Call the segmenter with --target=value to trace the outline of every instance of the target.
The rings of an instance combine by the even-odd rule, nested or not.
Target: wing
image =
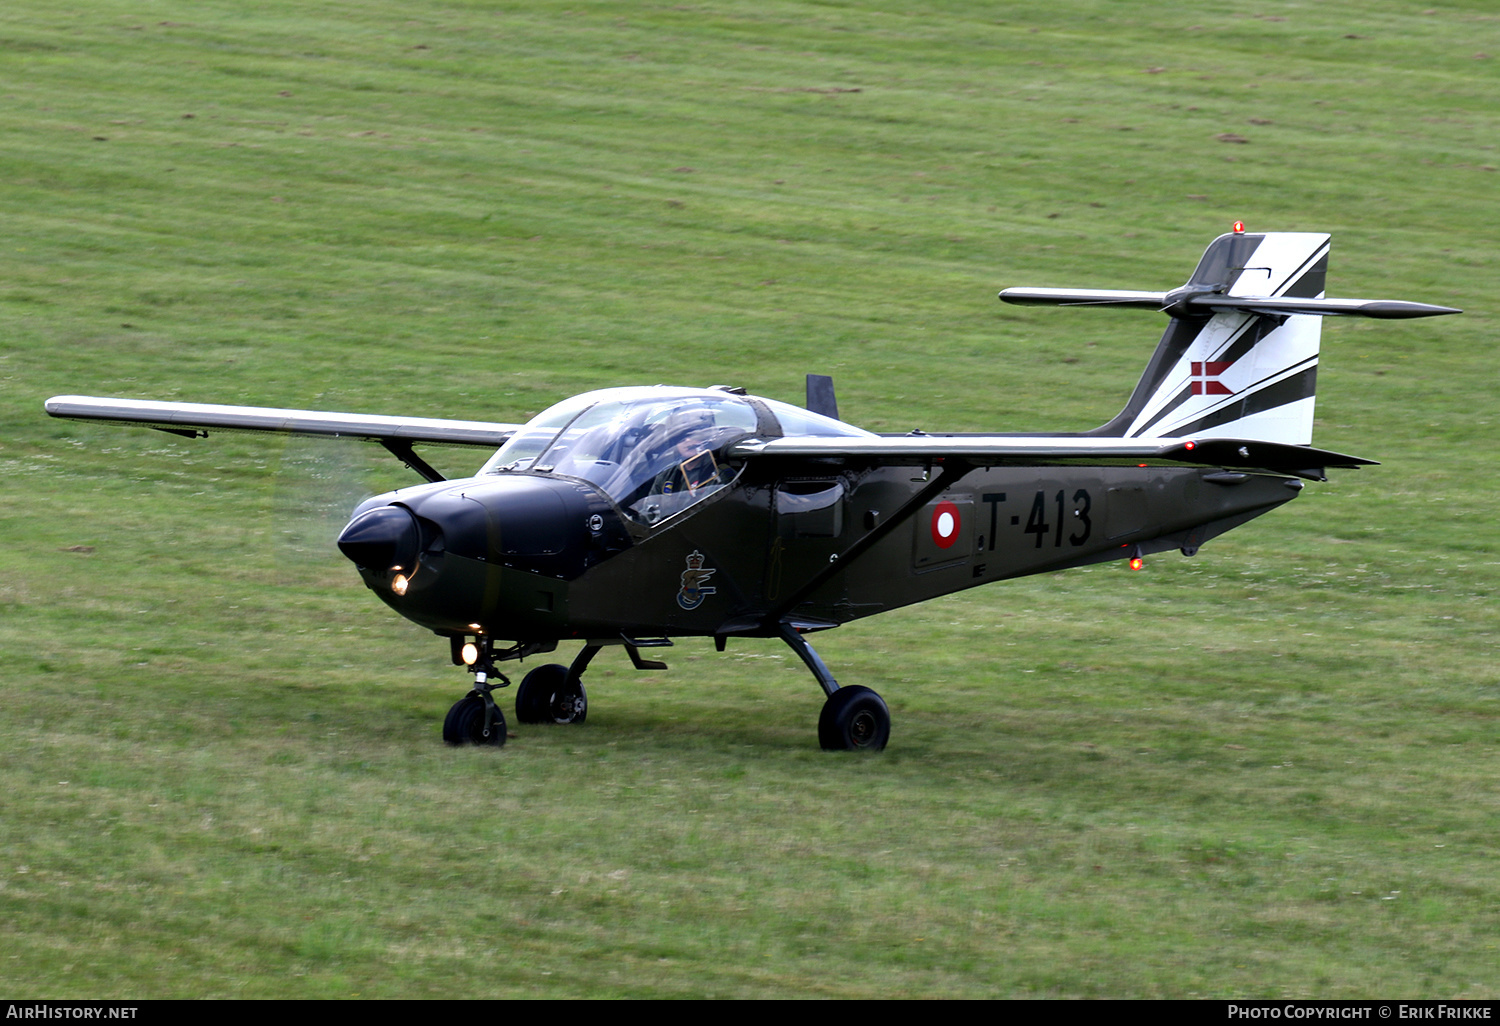
[[[188,437],[204,437],[210,429],[283,433],[308,436],[347,437],[376,441],[428,481],[442,481],[443,476],[414,452],[411,445],[419,443],[498,448],[518,429],[519,425],[484,422],[204,404],[57,395],[45,403],[46,412],[54,417],[83,421],[101,421],[149,427]]]
[[[519,425],[472,421],[388,416],[221,405],[57,395],[45,402],[46,412],[54,417],[84,421],[104,421],[151,427],[191,437],[205,436],[208,430],[242,430],[333,437],[351,437],[377,441],[499,447],[518,429]]]
[[[1243,439],[1208,438],[1200,441],[1180,438],[1153,439],[1081,436],[904,435],[867,437],[798,436],[767,440],[748,440],[732,446],[729,456],[743,458],[792,457],[850,458],[913,465],[956,460],[976,466],[1045,464],[1056,462],[1083,463],[1106,461],[1158,461],[1267,470],[1320,479],[1324,468],[1373,465],[1375,461],[1299,445]]]

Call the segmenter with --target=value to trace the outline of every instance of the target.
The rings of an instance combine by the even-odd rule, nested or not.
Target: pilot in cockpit
[[[665,440],[668,444],[668,459],[672,462],[657,475],[652,490],[652,494],[671,495],[695,495],[708,486],[724,483],[727,478],[727,468],[721,468],[715,459],[712,448],[718,434],[713,414],[708,410],[699,407],[675,412],[663,423]]]
[[[629,516],[651,525],[676,514],[734,480],[735,468],[720,462],[716,454],[726,443],[747,433],[745,427],[721,423],[714,409],[700,404],[674,410],[650,428],[646,437],[633,445],[616,478],[624,487],[605,486],[613,496],[623,491],[625,497],[617,500]]]

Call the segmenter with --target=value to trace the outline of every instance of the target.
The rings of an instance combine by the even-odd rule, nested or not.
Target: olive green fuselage
[[[719,635],[775,636],[784,620],[811,628],[831,626],[989,582],[1171,549],[1193,553],[1204,541],[1297,496],[1302,481],[1283,475],[1249,474],[1192,466],[1000,466],[974,469],[860,464],[845,460],[751,461],[733,485],[650,528],[629,520],[589,483],[526,471],[410,488],[369,500],[355,516],[390,503],[412,512],[424,546],[405,594],[396,594],[387,568],[360,566],[367,584],[399,613],[442,634],[482,633],[519,642]]]

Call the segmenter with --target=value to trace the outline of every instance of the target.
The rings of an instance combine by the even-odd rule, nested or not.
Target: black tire
[[[485,707],[483,699],[472,694],[453,704],[446,717],[443,728],[443,740],[450,745],[476,745],[503,746],[507,739],[507,725],[502,712],[497,705],[489,736],[484,735]]]
[[[819,739],[821,747],[826,750],[862,750],[877,751],[885,748],[889,738],[890,728],[890,714],[885,702],[874,690],[860,685],[852,685],[839,688],[827,699],[820,715],[819,728]]]
[[[559,664],[548,664],[532,670],[523,679],[516,694],[516,715],[519,722],[530,723],[582,724],[587,716],[587,702],[586,693],[580,681],[569,682],[569,669]]]
[[[532,724],[550,722],[550,710],[552,695],[565,682],[568,671],[568,667],[558,664],[548,664],[529,671],[522,680],[517,689],[515,703],[516,717],[519,723]]]

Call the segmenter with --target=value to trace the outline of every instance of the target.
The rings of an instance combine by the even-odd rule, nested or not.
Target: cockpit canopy
[[[572,397],[544,411],[521,428],[481,469],[480,474],[527,471],[581,478],[601,488],[629,517],[645,525],[657,524],[733,482],[742,467],[724,459],[727,447],[745,438],[796,435],[834,435],[868,437],[871,433],[787,404],[713,389],[659,387],[606,389]]]

